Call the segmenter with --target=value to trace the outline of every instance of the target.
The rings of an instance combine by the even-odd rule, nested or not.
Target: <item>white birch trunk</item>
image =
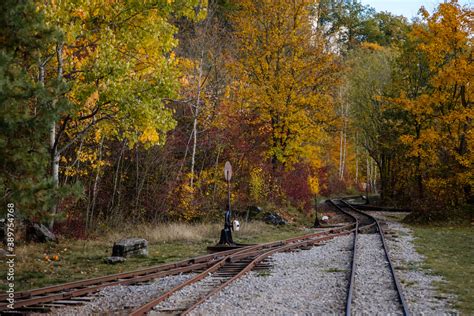
[[[372,184],[373,190],[375,194],[378,194],[377,187],[377,165],[373,159],[372,160]]]
[[[341,176],[341,180],[345,179],[344,178],[345,169],[346,161],[347,143],[347,119],[345,116],[344,125],[344,135],[343,154],[342,161]]]
[[[354,139],[355,149],[355,182],[358,188],[359,180],[359,163],[358,154],[359,150],[358,145],[358,134],[357,132]]]
[[[198,118],[200,106],[200,100],[201,88],[202,74],[203,52],[201,52],[201,57],[198,69],[197,93],[196,106],[195,104],[193,123],[193,142],[191,162],[191,174],[190,185],[192,189],[194,185],[195,167],[195,160],[197,144],[197,130]]]
[[[343,152],[342,154],[343,148],[343,130],[341,130],[340,133],[340,149],[339,166],[339,173],[338,171],[339,179],[343,178],[342,177],[342,160]]]
[[[56,141],[56,122],[52,121],[50,128],[50,143],[51,161],[52,165],[51,165],[53,185],[55,190],[59,188],[59,171],[60,155],[58,151],[58,145]],[[57,71],[57,76],[58,82],[62,80],[63,70],[63,63],[62,54],[63,48],[62,43],[58,43],[56,50],[57,60],[58,64]],[[54,225],[54,218],[57,213],[58,209],[58,201],[55,201],[50,211],[51,219],[49,224],[49,228],[52,229]],[[57,100],[56,97],[53,101],[53,108],[56,106]],[[43,84],[44,82],[44,72],[43,74]],[[44,71],[44,65],[43,67],[43,73]]]
[[[371,174],[370,165],[369,156],[367,152],[366,161],[366,174],[367,172],[366,178],[367,192],[370,193],[371,191]]]
[[[100,180],[100,167],[98,167],[96,173],[95,179],[92,191],[92,199],[89,210],[88,211],[86,215],[86,230],[90,229],[92,226],[92,224],[95,208],[97,196],[97,192],[98,184]],[[99,146],[99,161],[103,160],[102,159],[102,153],[104,137],[102,137]]]

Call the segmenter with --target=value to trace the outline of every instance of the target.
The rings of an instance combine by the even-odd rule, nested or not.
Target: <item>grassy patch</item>
[[[428,205],[423,209],[419,209],[412,212],[405,217],[404,222],[410,224],[426,225],[435,226],[445,227],[446,225],[455,226],[469,226],[473,222],[474,218],[474,205],[466,205],[459,207],[451,209],[441,208],[438,206]]]
[[[221,224],[164,224],[157,226],[125,227],[120,231],[105,231],[87,240],[79,240],[61,239],[59,243],[41,244],[18,244],[16,251],[16,261],[15,286],[17,291],[110,274],[131,271],[150,266],[176,261],[195,256],[206,254],[206,247],[217,243],[220,234]],[[241,243],[259,243],[282,239],[304,234],[303,230],[291,225],[277,227],[258,222],[252,222],[247,224],[242,222],[241,231],[234,233],[234,241]],[[149,240],[149,256],[128,258],[124,263],[113,265],[103,263],[104,257],[110,256],[113,242],[124,237],[141,237]],[[1,277],[0,284],[0,291],[6,290],[5,260],[1,259],[0,264]],[[58,260],[54,261],[56,255]]]
[[[386,218],[393,221],[399,222],[403,221],[403,220],[407,215],[407,213],[387,213],[383,216]]]
[[[267,277],[271,275],[271,272],[267,270],[262,270],[257,272],[257,277]]]
[[[474,246],[474,229],[468,226],[456,227],[425,227],[415,226],[413,227],[416,238],[415,244],[418,251],[426,256],[426,260],[423,267],[431,269],[435,274],[443,276],[447,282],[437,284],[441,293],[454,293],[458,296],[457,308],[467,315],[474,315]]]
[[[411,287],[417,283],[415,281],[411,281],[403,280],[402,278],[401,283],[406,287]]]
[[[411,271],[416,271],[420,270],[420,263],[416,262],[409,262],[405,265],[399,266],[397,266],[394,268],[398,270]]]

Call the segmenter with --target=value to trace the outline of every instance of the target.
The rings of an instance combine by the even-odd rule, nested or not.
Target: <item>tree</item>
[[[402,16],[396,16],[388,12],[377,12],[371,16],[365,21],[362,39],[366,42],[376,43],[382,46],[398,46],[405,41],[409,31],[409,24],[406,18]]]
[[[390,184],[395,176],[390,174],[391,164],[396,159],[397,151],[397,128],[392,115],[383,101],[382,97],[392,95],[394,83],[393,76],[396,53],[391,48],[384,48],[376,44],[366,43],[349,53],[347,61],[348,70],[345,76],[345,92],[344,99],[351,107],[350,115],[352,128],[357,136],[356,145],[364,149],[367,154],[366,182],[373,190],[374,186],[369,184],[375,180],[373,176],[374,172],[371,167],[371,161],[375,161],[378,167],[382,188],[381,192],[382,198],[391,197],[394,189]]]
[[[69,89],[60,96],[72,104],[72,108],[51,124],[51,141],[52,173],[55,185],[59,184],[59,163],[68,150],[94,132],[97,137],[87,138],[103,145],[104,139],[117,139],[127,143],[130,148],[142,142],[147,147],[164,144],[166,133],[175,127],[171,109],[166,108],[163,99],[173,98],[178,88],[177,61],[172,51],[178,43],[174,37],[176,29],[169,21],[172,15],[194,16],[194,9],[201,2],[197,1],[184,1],[118,2],[112,6],[102,1],[83,2],[79,1],[70,1],[46,3],[43,8],[47,14],[49,23],[57,25],[63,30],[65,36],[56,42],[58,79],[67,83]],[[56,213],[56,204],[51,209],[52,216]],[[103,151],[102,145],[96,146],[97,150]]]
[[[239,107],[249,112],[254,119],[251,127],[265,137],[265,150],[264,157],[270,158],[275,170],[280,166],[289,167],[300,160],[313,161],[314,165],[318,165],[318,153],[325,134],[325,123],[332,114],[332,99],[330,87],[335,81],[334,75],[336,70],[334,56],[325,50],[326,44],[321,32],[313,29],[313,18],[310,13],[312,2],[303,0],[289,1],[280,1],[261,0],[259,1],[240,1],[240,10],[234,15],[232,20],[235,27],[238,50],[236,59],[231,68],[237,79],[237,92],[241,97]]]
[[[33,1],[3,1],[0,5],[1,48],[0,53],[0,157],[0,188],[2,192],[2,201],[15,203],[23,216],[29,219],[43,220],[47,215],[48,209],[65,190],[58,191],[52,178],[48,176],[49,156],[47,141],[51,125],[68,106],[67,102],[58,102],[53,106],[58,94],[65,89],[62,83],[54,78],[45,83],[45,67],[50,64],[55,57],[54,45],[62,35],[60,31],[46,24],[44,14],[38,11]]]
[[[358,0],[323,0],[318,2],[315,8],[318,24],[325,34],[325,36],[329,37],[335,46],[334,48],[344,54],[348,51],[354,48],[362,42],[367,41],[367,32],[370,28],[375,11],[371,6],[361,4]]]
[[[474,113],[472,107],[472,92],[469,86],[473,78],[474,68],[472,64],[472,10],[460,6],[456,0],[440,4],[436,11],[431,15],[425,10],[421,8],[422,22],[416,25],[410,35],[420,62],[415,65],[405,65],[407,73],[417,74],[412,71],[418,69],[415,85],[407,81],[407,89],[403,90],[400,97],[394,100],[409,119],[406,132],[401,136],[401,140],[408,148],[407,158],[415,159],[415,175],[420,196],[454,205],[471,198],[471,189],[473,182],[472,169],[472,121]],[[415,76],[406,76],[410,79]]]

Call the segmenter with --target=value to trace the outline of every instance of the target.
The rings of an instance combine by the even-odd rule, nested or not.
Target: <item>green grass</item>
[[[437,286],[441,293],[453,293],[457,295],[458,300],[456,306],[464,315],[474,315],[474,228],[469,226],[443,227],[428,227],[412,226],[416,237],[415,245],[418,251],[427,257],[426,258],[423,267],[431,270],[436,274],[441,276],[448,282],[438,283]]]
[[[217,244],[221,227],[217,224],[170,224],[172,225],[150,226],[126,228],[121,232],[111,231],[96,235],[93,239],[85,240],[79,240],[61,239],[59,243],[39,244],[19,244],[16,250],[15,287],[17,291],[110,274],[131,271],[150,266],[176,261],[208,253],[205,247]],[[305,234],[300,228],[290,225],[277,227],[259,222],[254,222],[248,224],[242,223],[242,231],[234,233],[234,241],[241,243],[260,243],[283,239]],[[112,265],[103,262],[104,258],[111,255],[112,246],[114,241],[126,237],[143,237],[149,241],[149,257],[130,257],[123,263]],[[2,292],[6,289],[5,260],[1,259],[0,264],[1,277],[0,282],[0,288]],[[58,261],[50,260],[56,255],[60,257]]]
[[[267,270],[261,270],[263,271],[258,271],[257,273],[257,277],[267,277],[271,275],[271,272]]]

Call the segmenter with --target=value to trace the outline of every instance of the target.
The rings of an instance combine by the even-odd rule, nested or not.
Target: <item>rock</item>
[[[124,262],[126,259],[124,257],[116,256],[112,256],[104,258],[104,262],[108,264],[115,264]]]
[[[281,217],[281,216],[276,213],[267,213],[263,218],[264,221],[269,224],[278,225],[284,225],[288,223]]]
[[[260,214],[263,213],[263,209],[261,207],[257,206],[249,206],[247,209],[247,213],[246,217],[247,221],[254,218]]]
[[[140,238],[126,238],[128,239],[123,239],[116,242],[114,244],[112,252],[112,256],[124,257],[135,256],[148,256],[148,244],[147,240]]]
[[[49,242],[57,242],[57,238],[56,237],[47,227],[42,224],[28,222],[26,226],[26,240],[29,242],[42,242],[40,243]]]

